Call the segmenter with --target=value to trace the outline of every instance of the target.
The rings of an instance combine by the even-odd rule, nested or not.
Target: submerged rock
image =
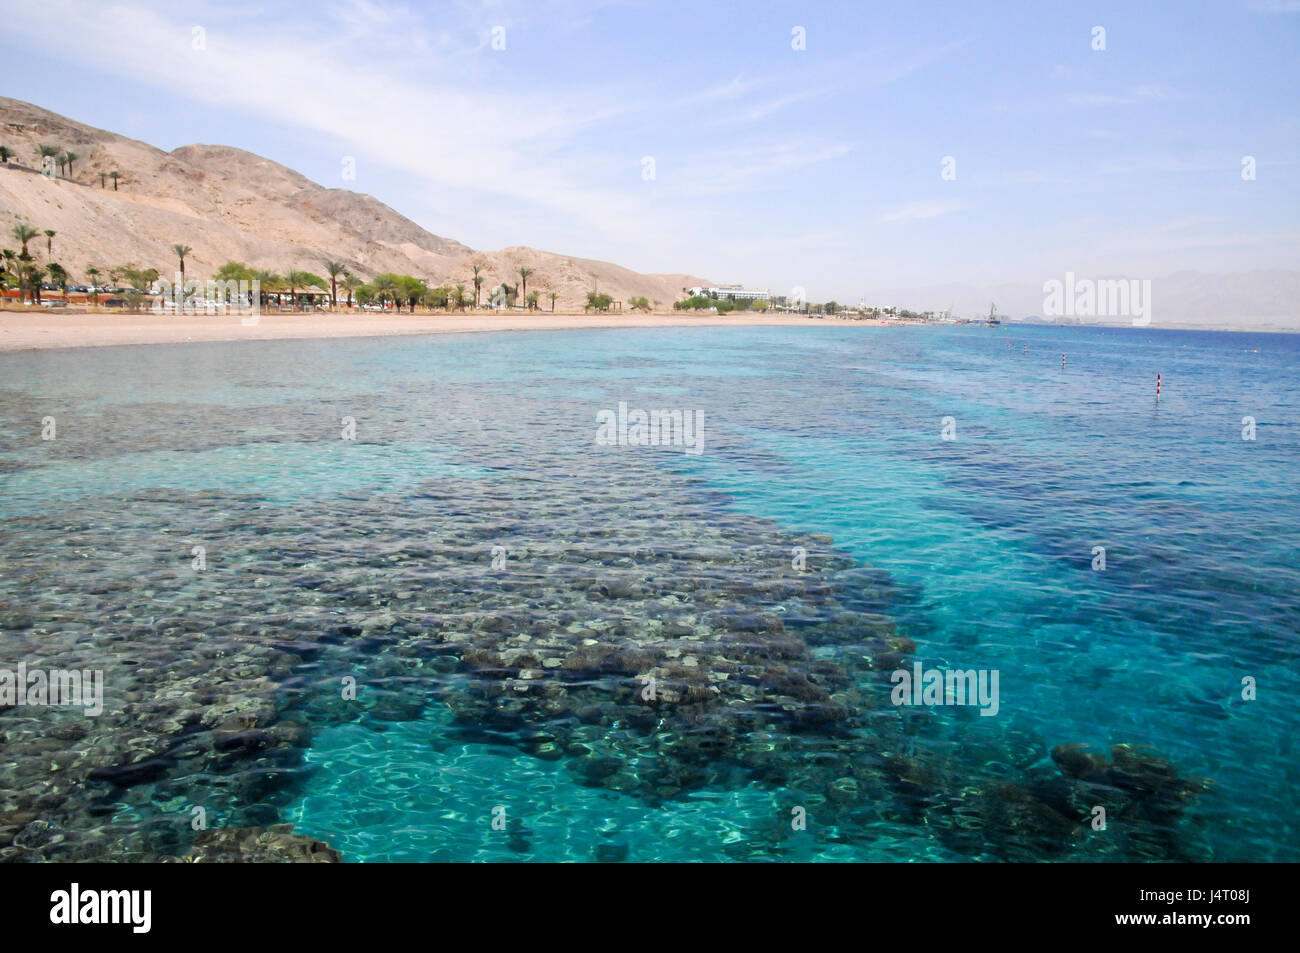
[[[322,841],[292,833],[292,825],[284,824],[267,827],[230,828],[209,830],[199,833],[190,848],[178,858],[166,858],[172,862],[199,863],[337,863],[343,861],[339,852]]]

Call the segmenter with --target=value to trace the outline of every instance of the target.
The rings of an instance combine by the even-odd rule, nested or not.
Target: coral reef
[[[291,825],[284,824],[263,828],[258,827],[214,830],[201,832],[181,858],[165,858],[169,860],[190,863],[234,863],[247,862],[270,863],[337,863],[342,861],[340,854],[322,841],[293,834]]]
[[[273,506],[260,494],[160,488],[95,499],[80,509],[33,510],[3,519],[6,544],[0,551],[0,624],[6,656],[36,667],[102,668],[108,692],[102,716],[49,708],[0,708],[0,861],[338,859],[331,849],[278,826],[293,798],[315,730],[353,722],[381,731],[439,704],[452,711],[460,738],[508,745],[560,766],[580,783],[638,799],[649,809],[707,788],[763,785],[817,811],[842,843],[870,842],[882,824],[922,827],[961,857],[1008,859],[1194,857],[1187,807],[1206,787],[1152,754],[1117,745],[1107,760],[1070,745],[1053,749],[1054,768],[1042,766],[1047,744],[1013,716],[972,720],[953,710],[900,710],[890,703],[888,673],[911,662],[925,636],[900,629],[889,610],[904,597],[884,572],[851,561],[827,536],[786,532],[773,522],[731,511],[727,497],[635,453],[574,476],[577,433],[561,434],[522,405],[504,436],[488,442],[472,431],[475,405],[445,390],[432,439],[476,447],[472,462],[488,473],[511,471],[521,446],[530,466],[516,481],[421,474],[397,493],[366,488]],[[101,420],[92,438],[62,440],[57,451],[78,465],[124,453],[207,449],[174,406],[136,405],[130,421]],[[259,407],[261,425],[291,442],[334,426],[328,412]],[[792,840],[786,816],[727,849],[746,858],[781,856]],[[615,862],[630,856],[626,842],[599,844],[592,857]],[[510,830],[511,849],[526,857],[533,842],[526,824]],[[208,570],[190,569],[190,547],[197,538],[208,548]],[[1092,832],[1087,820],[1097,804],[1109,814],[1109,830]],[[201,806],[212,829],[195,834],[188,821]],[[805,572],[790,567],[795,549],[808,553]],[[530,445],[537,432],[561,447]]]

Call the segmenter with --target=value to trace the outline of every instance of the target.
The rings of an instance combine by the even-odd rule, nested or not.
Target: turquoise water
[[[48,828],[22,827],[2,857],[132,858],[184,850],[195,804],[219,827],[286,822],[355,860],[1297,860],[1296,747],[1300,442],[1296,336],[1069,328],[862,328],[633,330],[99,349],[0,355],[0,639],[4,663],[102,665],[109,695],[100,720],[31,708],[0,711],[9,775],[0,785],[0,823],[38,812]],[[889,671],[923,665],[999,672],[999,714],[952,707],[900,709],[889,701]],[[705,450],[596,446],[596,414],[620,403],[703,412]],[[1049,752],[1073,743],[1114,762],[1075,777]],[[649,672],[666,694],[649,704],[640,693]],[[1108,808],[1106,831],[1087,824],[1096,804]],[[39,439],[45,415],[58,421],[57,440]],[[1256,440],[1241,439],[1244,416],[1256,418]]]

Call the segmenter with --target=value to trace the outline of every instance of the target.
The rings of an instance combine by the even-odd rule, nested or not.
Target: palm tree
[[[117,170],[113,170],[108,173],[109,178],[111,178],[114,182],[114,190],[117,191],[118,189],[118,181],[121,175]]]
[[[337,307],[337,284],[338,278],[346,273],[346,268],[342,263],[333,261],[327,261],[324,263],[327,272],[330,278],[331,286],[331,307]]]
[[[414,315],[416,304],[425,300],[430,292],[426,282],[420,279],[404,275],[399,277],[399,294],[409,303],[410,313]],[[441,290],[449,301],[450,295],[450,290],[442,286]]]
[[[472,265],[473,277],[473,283],[475,290],[475,308],[479,308],[479,294],[481,285],[483,281],[482,275],[485,269],[483,265]]]
[[[35,304],[40,305],[41,280],[44,276],[44,269],[26,263],[20,270],[21,281],[31,293],[32,300]]]
[[[55,230],[49,229],[45,229],[43,233],[47,238],[47,257],[52,258],[52,238],[57,234]]]
[[[0,146],[0,164],[7,164],[8,160],[14,157],[15,153],[10,149],[4,146]]]
[[[52,283],[58,286],[66,300],[66,295],[68,280],[68,275],[65,269],[58,263],[52,262],[47,266]]]
[[[344,272],[343,284],[348,293],[348,306],[350,310],[353,306],[353,297],[356,290],[364,284],[361,279],[357,277],[345,269]]]
[[[265,270],[255,270],[253,274],[253,279],[257,284],[259,291],[259,307],[265,309],[268,305],[270,293],[278,292],[282,284],[282,279],[272,272]]]
[[[551,301],[551,312],[554,313],[557,293],[553,291],[549,293]]]
[[[64,152],[62,159],[66,163],[68,176],[71,177],[73,172],[73,163],[76,159],[80,158],[79,154],[69,150]]]
[[[59,154],[59,147],[43,144],[38,146],[38,151],[42,161],[46,158],[57,158]]]
[[[297,306],[296,293],[298,287],[310,288],[314,286],[314,277],[311,273],[299,270],[291,270],[286,273],[284,280],[288,286],[292,306]]]
[[[180,300],[183,305],[185,293],[185,256],[192,251],[192,247],[180,243],[176,243],[171,246],[175,254],[177,254],[179,261],[180,285],[180,292],[181,296]]]
[[[375,297],[381,304],[390,298],[395,302],[395,306],[400,310],[400,302],[398,297],[400,293],[394,275],[386,273],[376,277],[372,283]]]
[[[27,297],[27,283],[26,264],[19,259],[17,264],[10,268],[10,272],[16,279],[20,294],[20,302],[25,302]]]
[[[99,173],[101,180],[101,188],[106,188],[106,181],[107,173],[101,170]]]
[[[86,275],[92,285],[95,289],[91,294],[97,307],[98,305],[98,278],[100,271],[97,267],[91,266],[86,269]]]
[[[455,301],[458,309],[462,309],[466,298],[466,288],[464,284],[457,284],[455,287]]]
[[[289,293],[290,306],[293,307],[295,303],[297,285],[300,283],[300,278],[301,272],[292,269],[287,271],[284,277],[284,284],[288,287]]]
[[[37,237],[38,231],[29,225],[19,223],[11,228],[11,233],[22,245],[22,251],[20,255],[20,259],[26,261],[31,260],[27,247],[29,241]]]
[[[526,299],[527,291],[527,278],[534,273],[534,270],[523,267],[521,267],[517,270],[521,278],[521,287],[520,292]]]
[[[127,283],[126,302],[131,311],[135,312],[139,310],[151,288],[159,281],[159,272],[153,268],[137,268],[131,264],[121,266],[118,270],[123,278]]]

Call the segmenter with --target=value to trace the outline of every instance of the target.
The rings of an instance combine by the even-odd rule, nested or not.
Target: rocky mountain
[[[431,233],[369,195],[326,188],[271,160],[229,146],[189,145],[170,152],[68,119],[28,103],[0,97],[0,143],[15,155],[0,167],[0,245],[14,247],[9,229],[20,222],[55,231],[52,256],[80,283],[88,266],[107,267],[130,264],[172,275],[177,262],[170,246],[182,242],[193,249],[186,262],[188,277],[206,277],[228,259],[280,273],[296,269],[324,275],[323,261],[338,260],[363,279],[388,271],[413,275],[434,285],[463,283],[472,291],[471,265],[484,265],[483,292],[505,281],[515,285],[519,266],[534,269],[527,286],[544,292],[545,308],[554,290],[559,308],[580,306],[593,286],[622,300],[639,295],[668,307],[686,286],[710,283],[696,276],[641,274],[610,263],[565,256],[522,246],[482,252]],[[40,174],[39,146],[43,143],[77,154],[71,168],[52,180]],[[43,233],[28,249],[46,260],[46,237]]]
[[[1253,271],[1215,274],[1192,271],[1150,277],[1149,328],[1170,328],[1256,330],[1261,331],[1300,330],[1300,270],[1262,269]],[[1041,281],[978,287],[954,284],[928,288],[895,289],[873,292],[875,302],[907,302],[912,309],[942,311],[952,306],[956,315],[969,318],[987,314],[991,302],[1013,322],[1132,326],[1131,316],[1047,316],[1045,296]],[[1124,274],[1082,274],[1078,277],[1100,280],[1148,278]],[[1043,276],[1064,281],[1064,273]]]

